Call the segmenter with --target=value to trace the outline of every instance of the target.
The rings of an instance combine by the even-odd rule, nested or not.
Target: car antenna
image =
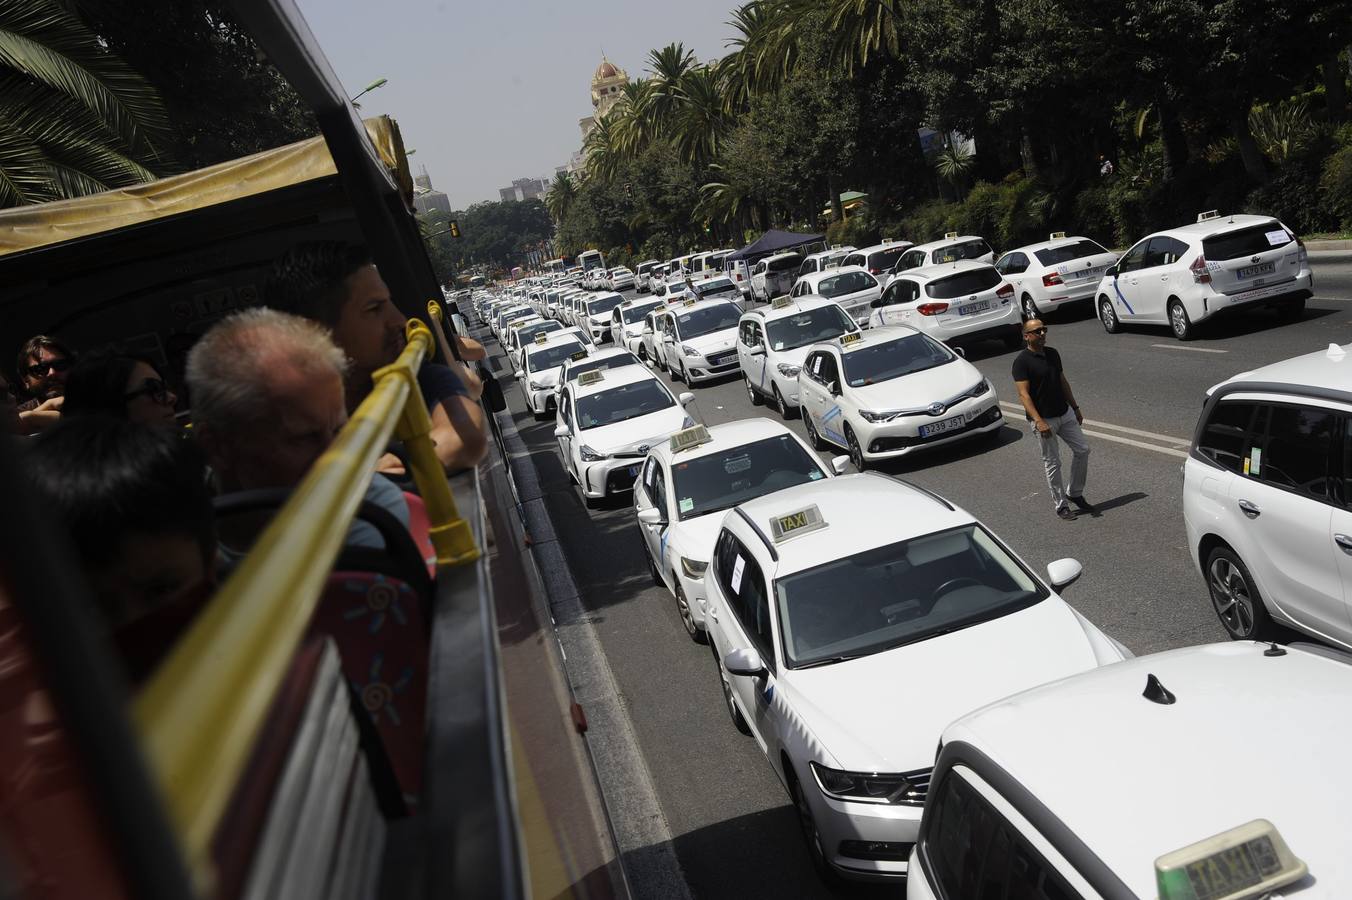
[[[1154,674],[1148,674],[1146,687],[1143,693],[1144,697],[1152,702],[1164,705],[1170,705],[1176,702],[1176,696],[1164,686]]]
[[[1287,651],[1276,643],[1275,640],[1270,642],[1270,646],[1264,651],[1264,657],[1278,657],[1286,655]]]

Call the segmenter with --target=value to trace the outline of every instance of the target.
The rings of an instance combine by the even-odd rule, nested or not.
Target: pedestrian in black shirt
[[[1012,372],[1021,402],[1036,438],[1056,513],[1061,519],[1072,520],[1077,516],[1073,506],[1088,513],[1096,510],[1083,497],[1087,473],[1089,447],[1081,428],[1083,417],[1064,373],[1059,353],[1046,345],[1047,328],[1041,320],[1031,319],[1024,323],[1023,331],[1026,347],[1013,361]],[[1068,490],[1063,484],[1059,446],[1062,439],[1072,450],[1071,476]]]

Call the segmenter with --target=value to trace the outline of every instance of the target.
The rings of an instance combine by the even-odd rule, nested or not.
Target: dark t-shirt
[[[430,411],[438,403],[452,396],[468,396],[468,391],[457,375],[445,365],[433,363],[424,363],[420,368],[417,375],[417,381],[425,403]]]
[[[1070,406],[1061,385],[1062,363],[1058,351],[1046,346],[1042,354],[1036,354],[1026,348],[1013,360],[1012,373],[1015,381],[1028,381],[1030,395],[1034,406],[1043,419],[1057,418],[1065,414]],[[1024,413],[1027,419],[1033,418]]]

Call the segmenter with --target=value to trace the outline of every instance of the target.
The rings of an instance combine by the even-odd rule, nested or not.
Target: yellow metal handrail
[[[395,363],[374,373],[374,386],[327,452],[321,456],[242,561],[134,701],[132,713],[143,747],[199,886],[211,885],[210,842],[257,738],[261,726],[309,622],[380,456],[395,432],[406,442],[412,469],[426,505],[439,564],[452,565],[472,561],[480,555],[467,522],[459,517],[449,486],[429,438],[430,418],[416,383],[416,372],[431,349],[432,334],[416,319],[408,325],[408,344]]]
[[[434,299],[427,302],[427,309],[432,329],[435,334],[445,362],[449,364],[456,358],[449,343],[444,320],[444,311],[439,303]]]

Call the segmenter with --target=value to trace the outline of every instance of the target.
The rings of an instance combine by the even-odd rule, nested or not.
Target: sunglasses
[[[1046,335],[1049,330],[1045,327],[1035,329],[1031,329],[1024,332],[1025,335]]]
[[[124,394],[124,400],[130,401],[141,396],[150,396],[153,401],[160,404],[168,404],[170,391],[168,386],[163,380],[156,378],[147,378],[139,389]]]
[[[46,374],[49,370],[55,372],[63,372],[71,368],[73,361],[67,358],[58,358],[32,364],[24,368],[24,373],[30,377],[38,377]]]

